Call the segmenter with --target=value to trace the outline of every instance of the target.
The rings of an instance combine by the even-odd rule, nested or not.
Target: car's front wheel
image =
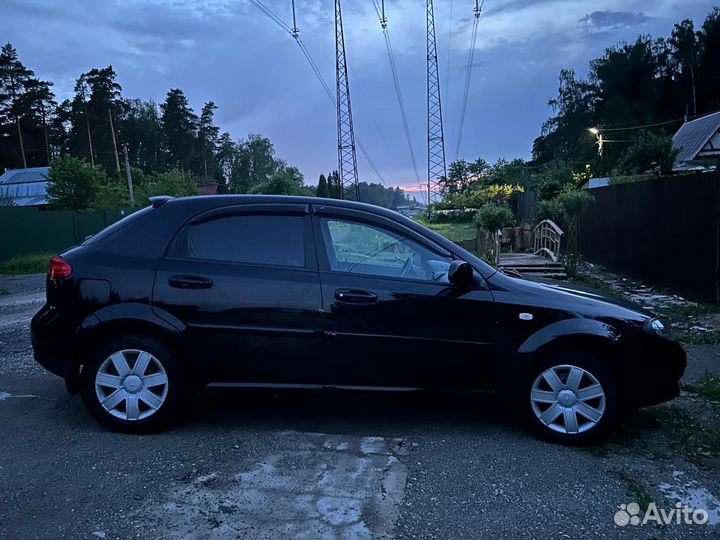
[[[107,340],[98,347],[83,369],[82,397],[86,407],[97,421],[113,430],[136,433],[160,430],[166,426],[173,418],[180,403],[184,386],[184,380],[182,368],[169,348],[160,341],[148,336],[121,335]]]
[[[617,423],[619,415],[619,394],[617,382],[612,372],[602,361],[582,351],[557,351],[532,369],[524,381],[520,394],[524,404],[525,416],[532,429],[540,436],[546,439],[566,444],[585,444],[597,441],[608,434]]]

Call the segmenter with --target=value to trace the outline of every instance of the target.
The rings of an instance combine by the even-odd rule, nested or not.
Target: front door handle
[[[201,276],[185,275],[174,275],[169,278],[169,284],[171,287],[185,289],[206,289],[211,288],[213,284],[212,280]]]
[[[350,289],[338,289],[335,293],[335,297],[338,301],[346,303],[375,303],[377,300],[377,295],[369,291]]]

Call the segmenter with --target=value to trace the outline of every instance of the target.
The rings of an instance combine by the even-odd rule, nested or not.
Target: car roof
[[[218,207],[240,204],[275,203],[290,203],[341,207],[366,211],[395,218],[402,215],[395,211],[366,203],[329,198],[321,198],[309,196],[267,195],[254,195],[239,194],[235,195],[203,195],[173,198],[169,197],[164,204],[178,204],[196,206],[200,208],[209,206]]]

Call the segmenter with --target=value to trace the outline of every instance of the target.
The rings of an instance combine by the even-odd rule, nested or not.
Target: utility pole
[[[350,95],[342,17],[340,0],[335,0],[336,73],[337,101],[338,162],[341,187],[341,198],[351,200],[359,201],[359,191],[356,154]]]
[[[47,165],[49,166],[51,161],[49,140],[47,124],[46,117],[45,103],[41,100],[40,104],[44,137],[45,147],[46,151]]]
[[[446,165],[441,101],[437,51],[435,33],[435,24],[433,0],[426,0],[427,44],[427,104],[428,126],[428,204],[439,201],[441,197],[441,187],[440,183],[446,176]]]
[[[124,155],[124,159],[127,179],[130,201],[132,207],[135,207],[135,200],[134,195],[132,175],[130,167],[129,159],[128,155],[127,144],[123,145]]]
[[[697,117],[697,101],[696,90],[695,71],[694,66],[692,63],[690,67],[691,75],[692,86],[693,96],[693,117]]]
[[[27,169],[27,163],[21,127],[20,118],[18,115],[16,118],[16,122],[20,146],[23,163],[23,167]]]
[[[86,125],[89,147],[91,165],[93,166],[95,165],[94,160],[94,154],[90,129],[89,118],[86,104],[84,104],[85,115],[86,121]]]
[[[119,177],[121,173],[116,137],[114,128],[113,119],[110,107],[109,106],[108,111],[110,126],[112,135],[113,147],[116,163],[116,168]]]
[[[292,0],[292,12],[293,26],[290,33],[291,33],[292,37],[294,37],[297,41],[297,39],[299,35],[299,30],[297,27],[296,17],[295,4],[295,0]]]

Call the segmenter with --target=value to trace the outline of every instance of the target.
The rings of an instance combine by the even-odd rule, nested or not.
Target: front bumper
[[[647,406],[662,403],[673,399],[680,394],[680,380],[685,371],[687,360],[685,349],[678,343],[664,337],[645,335],[626,345],[624,366],[629,370],[626,380],[626,395],[630,403],[635,406]]]
[[[46,305],[31,320],[31,340],[35,360],[43,367],[54,374],[66,378],[73,358],[72,341],[73,330],[65,327],[60,316],[53,307]]]

